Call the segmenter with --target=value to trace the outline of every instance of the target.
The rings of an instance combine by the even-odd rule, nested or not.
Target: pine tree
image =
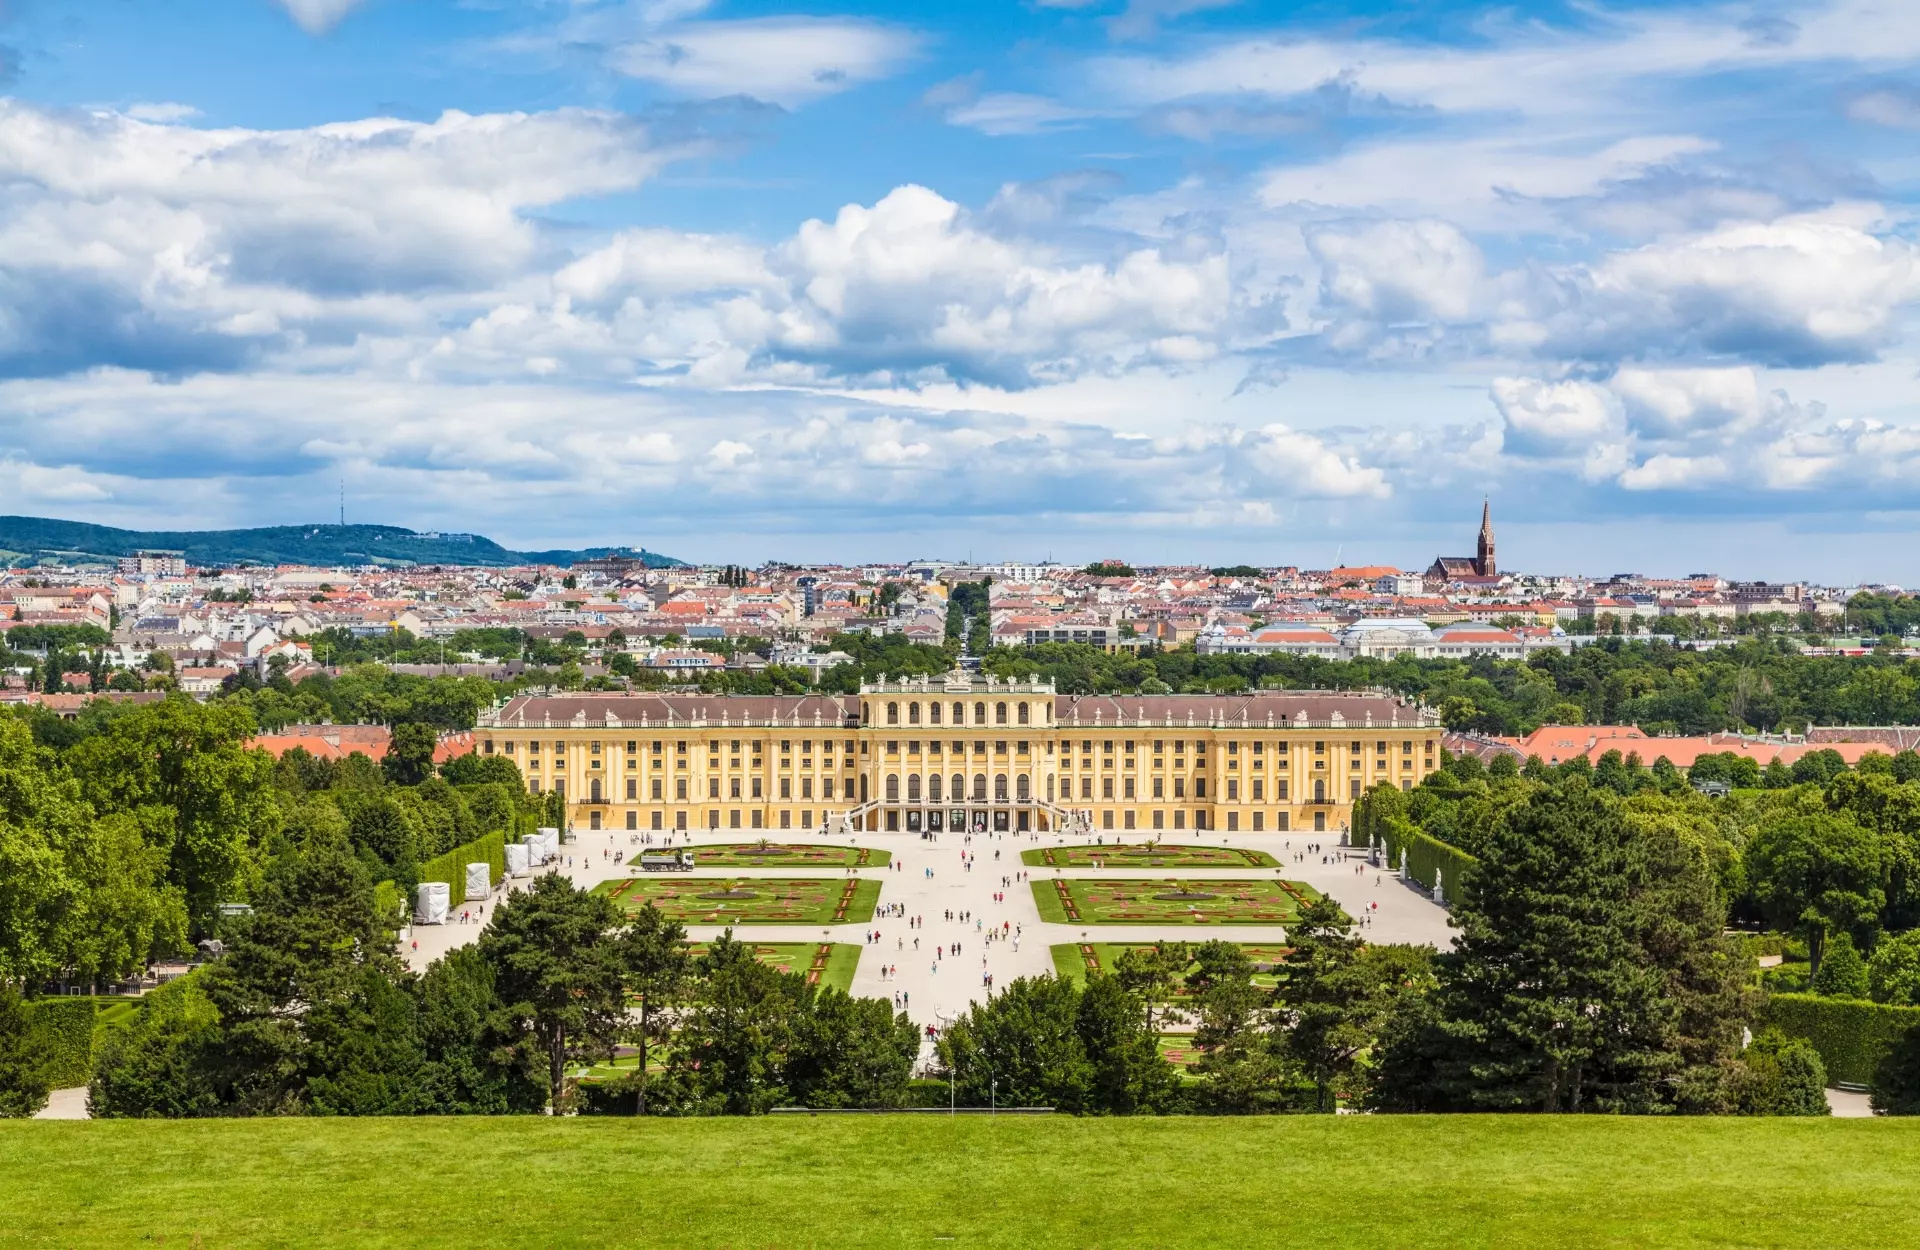
[[[1636,943],[1629,832],[1616,807],[1576,777],[1538,793],[1497,820],[1479,869],[1466,880],[1453,921],[1462,931],[1454,949],[1438,957],[1437,1014],[1451,1053],[1437,1065],[1446,1100],[1463,1108],[1559,1111],[1648,1109],[1657,1102],[1657,1080],[1678,1063],[1667,1042],[1677,1018],[1660,969],[1650,966]]]

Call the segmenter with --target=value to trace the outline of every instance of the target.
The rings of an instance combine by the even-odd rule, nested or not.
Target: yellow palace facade
[[[563,793],[573,828],[649,831],[737,830],[1016,831],[1256,831],[1345,829],[1359,793],[1383,780],[1410,789],[1436,767],[1442,728],[1433,712],[1380,692],[1266,691],[1248,695],[1062,696],[1043,679],[1008,680],[958,673],[869,682],[858,696],[717,696],[645,693],[521,695],[483,714],[475,730],[476,750],[512,759],[534,793]]]

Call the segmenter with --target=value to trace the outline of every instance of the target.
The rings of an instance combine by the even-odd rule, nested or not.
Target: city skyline
[[[335,512],[416,528],[481,532],[523,549],[633,540],[690,560],[896,560],[933,551],[1167,563],[1414,563],[1460,547],[1475,501],[1492,493],[1512,568],[1911,583],[1916,455],[1912,132],[1920,125],[1920,11],[1877,0],[1742,5],[1326,7],[1172,3],[1011,4],[945,14],[883,3],[398,3],[394,0],[189,1],[105,15],[47,4],[0,11],[0,489],[8,511],[169,530],[295,524]]]

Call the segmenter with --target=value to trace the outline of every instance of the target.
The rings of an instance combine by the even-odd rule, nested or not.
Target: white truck
[[[692,871],[695,866],[695,857],[690,850],[673,851],[669,850],[644,851],[640,857],[640,867],[645,872],[677,872]]]

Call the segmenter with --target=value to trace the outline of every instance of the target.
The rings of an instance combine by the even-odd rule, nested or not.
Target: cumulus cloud
[[[887,76],[913,57],[920,41],[912,33],[877,23],[839,18],[780,17],[722,22],[695,22],[672,25],[617,45],[607,57],[612,68],[631,77],[653,80],[684,94],[713,97],[738,93],[789,106],[840,91],[853,84]]]
[[[260,347],[317,342],[430,321],[435,299],[518,278],[555,251],[527,212],[579,196],[632,188],[686,148],[655,144],[644,124],[621,115],[574,110],[477,116],[452,111],[428,123],[381,118],[288,131],[201,129],[113,113],[45,110],[17,101],[0,101],[0,185],[9,206],[0,217],[0,370],[47,371],[104,363],[160,368],[230,366]]]
[[[1581,451],[1594,444],[1620,437],[1625,430],[1618,400],[1604,388],[1585,381],[1546,382],[1538,379],[1502,377],[1493,380],[1492,396],[1506,426],[1505,446],[1514,452],[1552,454]]]

